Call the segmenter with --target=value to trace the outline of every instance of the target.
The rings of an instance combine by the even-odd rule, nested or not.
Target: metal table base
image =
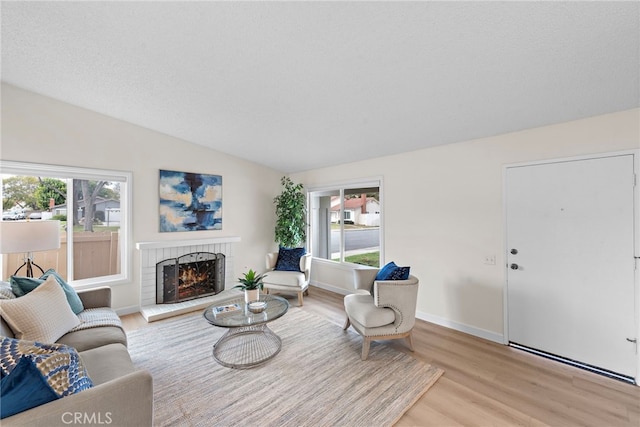
[[[230,328],[218,341],[213,347],[213,358],[219,363],[224,366],[232,368],[241,369],[251,368],[266,362],[274,357],[280,352],[282,343],[280,338],[263,323],[263,324],[242,327]]]

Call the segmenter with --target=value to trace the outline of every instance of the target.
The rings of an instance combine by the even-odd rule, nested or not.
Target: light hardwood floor
[[[585,371],[423,321],[417,321],[413,337],[415,352],[411,353],[404,346],[403,340],[373,343],[372,345],[388,345],[444,370],[445,374],[437,382],[401,419],[395,426],[511,426],[515,425],[534,426],[592,426],[597,427],[640,426],[640,387],[628,384]],[[341,295],[311,287],[309,296],[304,299],[304,309],[317,314],[338,325],[343,326],[344,314]],[[131,330],[146,327],[146,322],[139,314],[123,316],[124,329]],[[290,300],[292,306],[297,304],[294,295]]]

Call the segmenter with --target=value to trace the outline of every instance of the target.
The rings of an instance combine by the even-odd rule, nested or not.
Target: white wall
[[[513,133],[426,149],[404,154],[298,173],[291,176],[293,180],[310,187],[326,184],[328,177],[332,183],[375,176],[383,176],[383,211],[385,260],[411,266],[413,272],[421,281],[418,305],[419,317],[498,341],[503,339],[503,292],[505,281],[505,257],[502,203],[502,181],[503,165],[520,162],[640,148],[640,108],[627,111]],[[313,263],[312,280],[326,287],[345,290],[351,287],[351,271],[328,263]],[[484,258],[488,255],[496,255],[496,265],[485,265]]]
[[[240,236],[242,240],[236,247],[234,278],[238,277],[246,267],[263,270],[265,253],[278,247],[273,240],[275,217],[273,199],[281,190],[280,181],[282,173],[235,157],[42,96],[2,83],[2,121],[0,159],[129,171],[133,173],[133,242],[187,239],[228,236]],[[159,169],[175,170],[223,175],[223,230],[217,231],[159,233],[158,182]],[[139,305],[139,258],[136,249],[132,251],[134,276],[131,283],[116,286],[113,290],[113,301],[116,308],[127,311]]]

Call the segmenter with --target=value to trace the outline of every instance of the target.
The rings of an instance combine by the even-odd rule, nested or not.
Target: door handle
[[[511,269],[514,270],[518,270],[519,268],[518,264],[512,263],[510,266]]]

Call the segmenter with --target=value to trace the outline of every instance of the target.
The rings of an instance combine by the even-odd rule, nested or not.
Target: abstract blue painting
[[[159,188],[160,192],[160,232],[170,232],[208,230],[222,230],[222,177],[218,175],[213,175],[194,173],[160,170]]]

